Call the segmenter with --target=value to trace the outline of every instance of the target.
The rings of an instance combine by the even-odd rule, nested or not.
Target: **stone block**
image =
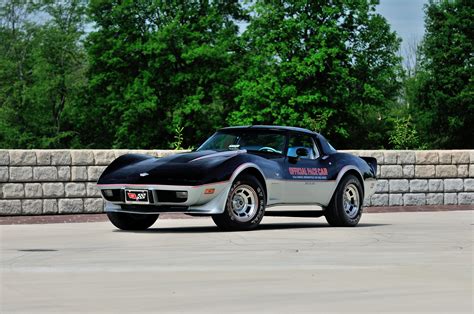
[[[87,167],[88,176],[88,180],[91,181],[97,181],[104,170],[105,170],[106,166],[89,166],[91,167]]]
[[[474,191],[474,179],[464,179],[464,191]]]
[[[402,170],[404,179],[405,178],[413,178],[415,175],[415,166],[413,165],[404,165]]]
[[[44,199],[43,202],[43,213],[46,214],[57,214],[58,212],[58,201],[55,199]]]
[[[458,165],[457,170],[458,177],[468,177],[469,175],[469,165],[465,164],[463,165]]]
[[[83,166],[92,165],[94,164],[94,156],[92,151],[88,150],[72,150],[71,153],[72,165],[79,165]]]
[[[381,177],[384,178],[402,178],[403,176],[402,166],[400,165],[383,165],[379,168],[381,168]]]
[[[457,166],[455,165],[437,165],[436,168],[436,177],[441,178],[457,177]]]
[[[51,151],[49,150],[38,150],[37,149],[36,154],[37,165],[45,165],[43,166],[51,165]]]
[[[22,200],[22,214],[25,215],[38,215],[42,214],[42,210],[43,202],[41,199],[36,199],[32,200],[28,199],[29,200]]]
[[[3,198],[7,199],[10,198],[10,199],[15,198],[23,198],[24,196],[24,188],[23,184],[17,183],[5,183],[7,184],[3,184],[2,188],[3,194]]]
[[[389,189],[389,185],[388,180],[384,180],[382,179],[377,181],[376,190],[377,193],[388,193]]]
[[[404,205],[407,206],[422,206],[426,204],[426,197],[424,193],[406,193],[408,194],[404,194]]]
[[[415,177],[418,178],[428,178],[435,177],[435,166],[433,165],[415,165]]]
[[[59,197],[63,197],[65,192],[63,183],[44,183],[42,184],[43,192],[43,196],[46,197],[55,197],[55,198]]]
[[[411,165],[415,164],[415,152],[413,151],[400,151],[399,150],[398,155],[397,163],[404,165],[409,164]]]
[[[388,203],[389,198],[388,194],[373,194],[371,198],[371,206],[388,206],[389,201]]]
[[[442,192],[444,191],[444,187],[443,180],[441,179],[431,179],[428,181],[429,191],[432,192]]]
[[[410,192],[428,192],[429,188],[428,187],[428,180],[424,179],[415,179],[410,181]]]
[[[21,201],[19,200],[0,200],[0,215],[20,215],[21,213]]]
[[[4,166],[1,166],[0,169],[0,182],[8,182],[9,176],[9,174],[8,167]]]
[[[416,164],[420,165],[425,164],[433,165],[434,164],[438,164],[439,159],[438,158],[438,152],[436,151],[417,151],[415,152],[416,160]]]
[[[36,155],[34,151],[30,150],[10,150],[9,153],[10,165],[13,166],[29,166],[36,165]]]
[[[403,206],[403,194],[395,194],[391,193],[393,194],[389,194],[389,205],[392,206]]]
[[[5,166],[9,165],[10,163],[9,151],[7,150],[0,150],[0,165]]]
[[[40,166],[38,167],[34,167],[33,170],[33,180],[36,181],[55,181],[58,179],[57,168],[53,166]]]
[[[71,174],[70,167],[68,166],[59,166],[58,168],[57,166],[58,180],[63,181],[70,181],[71,179]]]
[[[383,151],[368,151],[364,156],[376,158],[379,165],[384,164],[384,155]],[[158,152],[152,152],[155,154],[151,154],[156,157],[161,157],[159,150]]]
[[[464,192],[458,194],[458,204],[461,205],[474,205],[474,193]]]
[[[447,205],[457,205],[457,193],[444,193],[444,204]]]
[[[9,181],[12,182],[24,182],[31,181],[33,177],[33,174],[32,167],[10,167],[9,170]]]
[[[395,179],[389,181],[389,187],[390,193],[403,192],[408,192],[409,190],[409,181],[406,179]]]
[[[87,196],[90,197],[101,197],[101,194],[98,188],[97,187],[96,183],[87,183],[86,187],[87,191]]]
[[[95,165],[104,165],[106,166],[110,164],[116,158],[115,155],[114,151],[108,150],[95,150],[94,153],[94,157]]]
[[[87,213],[102,213],[104,210],[104,203],[102,199],[100,198],[88,198],[84,200],[84,211]]]
[[[59,199],[58,203],[58,207],[59,213],[82,213],[84,208],[82,199]]]
[[[439,158],[439,164],[451,164],[452,159],[451,156],[451,151],[440,151],[438,152]]]
[[[469,164],[470,160],[470,152],[468,151],[452,151],[452,164]]]
[[[59,150],[57,151],[51,151],[51,165],[70,165],[71,163],[71,155],[69,150]]]
[[[463,191],[463,179],[445,179],[444,182],[444,191],[447,192],[454,192]]]
[[[385,151],[383,152],[384,156],[384,165],[392,165],[397,164],[397,159],[398,153],[395,151]]]
[[[469,165],[469,177],[472,177],[470,178],[474,177],[474,164],[470,164],[472,165]]]
[[[71,181],[87,181],[88,176],[87,171],[87,167],[85,166],[75,166],[71,167]]]
[[[66,197],[82,197],[86,196],[86,191],[85,184],[83,183],[75,183],[71,182],[65,184],[65,193]]]
[[[42,187],[40,183],[26,183],[24,187],[25,193],[25,197],[28,198],[41,198],[42,196]]]
[[[443,205],[444,198],[443,193],[427,193],[426,196],[426,205]]]

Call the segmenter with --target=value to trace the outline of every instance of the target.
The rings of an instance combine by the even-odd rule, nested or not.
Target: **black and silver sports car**
[[[377,159],[370,157],[360,157],[336,151],[322,135],[302,128],[275,126],[246,126],[224,128],[218,131],[193,152],[177,154],[169,157],[157,158],[146,155],[129,154],[119,157],[108,166],[98,180],[98,186],[106,202],[106,211],[110,220],[116,227],[126,230],[137,230],[149,228],[157,219],[160,213],[176,212],[194,215],[210,215],[218,227],[224,230],[249,230],[257,227],[265,214],[265,208],[277,205],[295,205],[312,204],[321,206],[322,210],[311,212],[312,216],[325,216],[331,226],[356,226],[360,220],[364,201],[375,192]],[[272,214],[295,216],[309,212],[287,211]]]

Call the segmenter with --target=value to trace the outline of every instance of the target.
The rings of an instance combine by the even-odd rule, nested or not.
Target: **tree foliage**
[[[127,1],[123,2],[107,1],[91,1],[90,14],[97,25],[97,30],[89,35],[88,48],[90,59],[90,87],[93,98],[90,111],[96,118],[97,127],[105,131],[95,144],[100,146],[133,147],[168,147],[173,141],[173,133],[176,127],[184,127],[184,141],[188,145],[207,136],[222,125],[227,113],[232,110],[235,80],[241,74],[240,59],[240,48],[237,42],[238,28],[235,21],[245,17],[238,1]]]
[[[239,109],[231,114],[229,120],[230,124],[250,124],[254,123],[295,125],[323,132],[333,139],[336,145],[344,147],[368,147],[383,144],[386,136],[383,118],[384,112],[395,100],[400,85],[397,79],[400,61],[397,55],[399,40],[384,18],[375,12],[375,1],[256,1],[251,10],[255,12],[243,37],[248,51],[247,57],[248,67],[246,73],[237,83]]]
[[[383,17],[376,13],[377,0],[289,0],[221,1],[197,0],[151,0],[133,1],[101,0],[33,1],[11,0],[0,5],[0,148],[150,148],[187,147],[196,145],[217,129],[226,125],[273,124],[299,126],[322,132],[339,148],[390,148],[444,147],[473,148],[473,138],[468,136],[473,120],[473,3],[466,0],[449,0],[430,1],[426,8],[426,35],[408,71],[403,72],[398,52],[400,40]]]
[[[426,32],[421,48],[421,69],[417,74],[412,84],[414,109],[413,113],[417,118],[422,139],[432,147],[441,148],[474,148],[474,140],[472,129],[474,122],[474,18],[474,2],[467,0],[458,0],[452,1],[442,0],[440,1],[430,1],[425,8],[426,16],[425,20]]]
[[[0,147],[31,148],[35,147],[54,148],[74,145],[77,136],[70,124],[68,116],[81,97],[86,83],[85,76],[86,58],[79,39],[83,34],[82,28],[85,15],[85,3],[77,0],[61,3],[45,1],[38,5],[23,1],[10,1],[0,7],[0,64]],[[47,20],[42,23],[38,22],[41,16]]]

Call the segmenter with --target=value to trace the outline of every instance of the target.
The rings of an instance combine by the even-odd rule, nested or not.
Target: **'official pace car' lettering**
[[[293,167],[289,167],[289,171],[290,175],[295,176],[327,176],[328,174],[328,169],[326,168],[307,168]]]

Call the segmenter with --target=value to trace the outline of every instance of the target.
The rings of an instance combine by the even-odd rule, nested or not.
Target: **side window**
[[[313,139],[310,135],[300,134],[291,134],[289,140],[288,151],[287,155],[290,157],[297,157],[297,152],[296,154],[297,149],[302,148],[306,149],[307,153],[307,156],[301,156],[300,159],[316,159],[320,156],[316,145]]]

